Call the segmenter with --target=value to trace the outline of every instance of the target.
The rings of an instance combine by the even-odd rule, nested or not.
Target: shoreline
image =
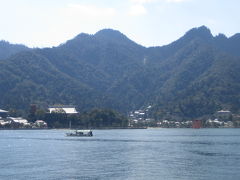
[[[72,129],[66,128],[0,128],[0,132],[2,130],[84,130],[88,129],[95,130],[107,130],[122,129],[149,129],[146,127],[140,127],[136,128],[128,127],[104,127],[102,128],[70,128]]]
[[[219,128],[211,127],[197,128],[199,129],[193,128],[172,128],[156,127],[145,127],[131,128],[133,127],[129,128],[130,127],[126,128],[122,127],[123,128],[118,127],[120,128],[112,128],[108,127],[106,128],[71,128],[73,129],[65,128],[0,128],[0,131],[5,130],[64,130],[68,131],[67,130],[71,131],[76,130],[88,130],[86,129],[95,130],[125,130],[130,129],[128,130],[133,129],[197,129],[195,130],[204,129],[236,129],[240,127],[221,127]]]

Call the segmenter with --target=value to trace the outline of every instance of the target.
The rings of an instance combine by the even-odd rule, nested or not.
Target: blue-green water
[[[53,180],[63,179],[106,180],[110,179],[125,180],[155,180],[159,179],[170,180],[240,180],[240,129],[144,129],[140,130],[94,130],[94,137],[65,137],[66,130],[4,130],[0,131],[0,180],[11,179],[25,180],[28,179],[46,179]]]

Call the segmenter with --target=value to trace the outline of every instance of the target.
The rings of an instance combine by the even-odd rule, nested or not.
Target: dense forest
[[[106,108],[125,113],[152,104],[151,113],[153,117],[163,118],[170,114],[174,116],[186,118],[195,118],[210,114],[221,109],[228,109],[236,113],[240,110],[240,33],[228,38],[223,33],[214,37],[206,26],[192,29],[179,39],[169,45],[158,47],[144,47],[134,42],[118,31],[109,29],[102,30],[93,35],[82,33],[70,40],[56,47],[39,49],[31,49],[21,45],[13,45],[2,40],[0,44],[0,92],[1,96],[0,107],[7,110],[14,109],[21,111],[28,111],[30,104],[36,104],[43,109],[54,104],[75,104],[80,112],[96,108]]]

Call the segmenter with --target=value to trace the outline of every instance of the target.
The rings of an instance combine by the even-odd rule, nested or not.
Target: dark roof
[[[49,108],[75,108],[75,106],[73,105],[52,105],[54,106],[49,106]]]

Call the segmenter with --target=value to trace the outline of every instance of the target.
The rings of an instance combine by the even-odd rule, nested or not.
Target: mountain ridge
[[[0,43],[0,60],[3,59],[5,59],[11,56],[12,55],[22,51],[26,51],[30,49],[30,48],[27,47],[27,46],[20,44],[14,44],[10,43],[7,41],[1,40]]]
[[[163,118],[170,114],[176,115],[183,118],[193,118],[213,113],[220,108],[227,108],[236,112],[240,107],[240,103],[233,99],[240,97],[238,90],[240,93],[239,80],[235,77],[239,76],[240,64],[239,34],[228,38],[224,35],[213,36],[206,26],[190,29],[182,37],[168,45],[152,47],[146,47],[139,45],[117,30],[104,29],[92,35],[82,33],[65,43],[53,48],[32,49],[14,54],[0,62],[0,92],[3,96],[0,105],[6,108],[26,109],[32,102],[44,108],[50,104],[76,104],[80,111],[98,107],[114,109],[125,113],[149,104],[153,105],[152,115]]]

